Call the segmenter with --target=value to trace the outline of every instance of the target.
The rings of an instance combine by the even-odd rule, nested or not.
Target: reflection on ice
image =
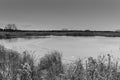
[[[18,51],[21,52],[25,50],[33,51],[32,52],[31,51],[32,55],[34,51],[34,55],[36,55],[36,57],[40,57],[47,53],[50,53],[52,51],[56,51],[54,50],[61,52],[63,55],[64,59],[72,60],[76,58],[80,57],[82,58],[91,56],[94,57],[98,56],[100,54],[108,54],[108,53],[113,55],[117,57],[118,56],[120,56],[120,38],[110,37],[72,37],[56,36],[57,37],[53,36],[50,36],[46,37],[40,37],[34,38],[36,37],[28,38],[22,38],[10,39],[6,39],[8,40],[2,39],[0,40],[0,44],[4,45],[5,47],[13,49]]]

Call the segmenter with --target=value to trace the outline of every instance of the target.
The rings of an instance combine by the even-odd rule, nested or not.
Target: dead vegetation
[[[75,61],[68,64],[67,63],[65,64],[62,63],[62,55],[58,52],[51,52],[51,54],[47,54],[41,58],[40,58],[39,62],[37,66],[35,65],[35,61],[33,56],[29,55],[29,53],[25,51],[23,54],[21,54],[16,51],[15,51],[8,49],[4,48],[4,46],[0,46],[0,80],[120,80],[120,75],[119,68],[120,70],[119,60],[112,57],[110,54],[106,55],[102,55],[95,59],[93,57],[89,57],[87,60],[83,60],[79,59],[75,60]]]

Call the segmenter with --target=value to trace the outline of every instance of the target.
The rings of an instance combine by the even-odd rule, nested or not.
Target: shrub
[[[42,72],[43,72],[43,77],[45,73],[47,76],[44,78],[51,80],[55,80],[56,77],[60,75],[60,73],[63,73],[62,58],[62,57],[60,53],[58,52],[52,52],[51,54],[47,54],[43,57],[40,59],[39,67],[39,71]]]

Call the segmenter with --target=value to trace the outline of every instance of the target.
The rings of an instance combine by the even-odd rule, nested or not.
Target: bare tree
[[[5,30],[17,30],[17,26],[14,24],[8,24],[5,26]]]

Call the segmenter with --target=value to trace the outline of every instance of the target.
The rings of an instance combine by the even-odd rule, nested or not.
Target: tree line
[[[14,31],[18,30],[16,24],[7,24],[7,26],[6,24],[4,28],[0,28],[0,31]]]

